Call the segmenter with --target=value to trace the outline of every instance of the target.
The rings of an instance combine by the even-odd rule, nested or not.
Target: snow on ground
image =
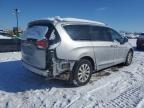
[[[11,39],[11,37],[7,37],[7,36],[0,35],[0,39]]]
[[[140,102],[137,106],[137,108],[144,108],[144,99],[141,101]]]
[[[112,108],[144,108],[144,79],[144,52],[140,51],[135,51],[133,62],[130,66],[117,66],[113,67],[103,70],[98,73],[94,74],[89,84],[81,87],[73,87],[69,85],[64,81],[60,80],[47,80],[47,79],[34,74],[28,71],[22,67],[20,59],[20,53],[1,53],[0,56],[0,108],[57,108]],[[130,40],[135,48],[135,40]]]
[[[0,53],[0,62],[12,61],[16,61],[21,59],[21,53],[19,52],[9,52],[11,53],[7,52],[5,53]]]

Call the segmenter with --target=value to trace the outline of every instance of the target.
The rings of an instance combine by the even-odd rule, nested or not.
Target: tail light
[[[48,44],[47,39],[42,39],[44,40],[40,40],[36,41],[36,44],[38,48],[43,48],[41,49],[46,48],[47,48]]]

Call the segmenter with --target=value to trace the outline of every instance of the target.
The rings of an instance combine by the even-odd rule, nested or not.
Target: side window
[[[57,31],[54,29],[51,33],[50,37],[49,38],[49,43],[50,45],[55,44],[60,41],[60,37]]]
[[[111,31],[107,28],[105,28],[106,36],[105,34],[106,38],[105,37],[106,41],[113,41],[111,34]]]
[[[92,26],[90,30],[91,37],[93,41],[112,41],[111,35],[109,30],[107,28],[103,27]]]
[[[73,40],[90,40],[89,28],[91,28],[87,25],[66,25],[68,26],[64,26],[64,28],[69,35]]]
[[[121,43],[123,40],[122,36],[120,34],[113,30],[111,30],[111,34],[113,39],[114,40]]]

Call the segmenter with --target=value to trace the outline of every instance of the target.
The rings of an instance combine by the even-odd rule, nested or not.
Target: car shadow
[[[22,66],[21,61],[11,61],[7,62],[4,62],[0,63],[0,91],[12,92],[16,93],[17,92],[21,92],[30,90],[41,89],[51,89],[53,87],[59,88],[68,87],[67,83],[66,82],[66,81],[54,79],[52,80],[48,80],[44,77],[42,77],[31,72],[26,69]]]

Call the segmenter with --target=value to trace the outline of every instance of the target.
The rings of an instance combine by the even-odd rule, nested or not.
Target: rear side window
[[[112,36],[111,38],[110,30],[109,29],[104,27],[92,26],[90,30],[91,37],[93,41],[112,41]]]
[[[86,25],[66,25],[68,26],[64,26],[64,28],[69,35],[73,40],[90,40],[90,33],[89,32],[90,26]]]
[[[44,38],[45,38],[45,36],[48,30],[48,26],[31,26],[33,27],[29,27],[24,33],[22,37],[23,38],[27,38],[40,39],[40,40]]]
[[[53,29],[49,38],[49,44],[52,45],[57,43],[60,42],[60,37],[56,29]]]

